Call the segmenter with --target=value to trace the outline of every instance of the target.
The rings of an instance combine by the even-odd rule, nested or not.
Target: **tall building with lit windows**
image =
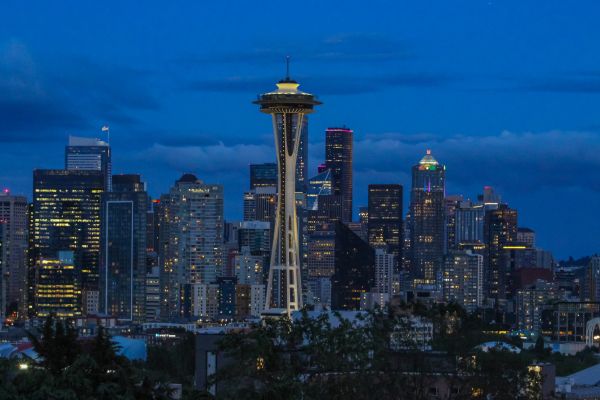
[[[18,312],[18,317],[23,317],[26,311],[27,285],[27,212],[28,205],[27,200],[24,196],[11,195],[7,189],[0,193],[0,223],[3,227],[3,233],[0,239],[3,243],[3,250],[0,254],[0,261],[3,285],[0,291],[4,300],[5,310],[8,314]]]
[[[506,298],[506,291],[509,286],[508,281],[510,271],[507,270],[505,256],[506,247],[511,243],[517,241],[518,217],[517,210],[512,209],[505,204],[500,204],[497,209],[486,211],[484,223],[484,239],[486,246],[486,251],[484,275],[485,288],[486,296],[497,301],[502,300]]]
[[[272,249],[267,290],[265,311],[266,315],[283,315],[302,308],[302,289],[300,269],[299,226],[297,215],[296,194],[299,184],[304,184],[306,170],[308,141],[301,139],[307,134],[306,115],[312,113],[315,106],[321,104],[313,95],[298,90],[299,84],[288,77],[277,83],[277,89],[261,95],[254,103],[259,105],[261,112],[271,115],[272,119],[276,148],[278,171],[277,209],[273,233]],[[298,167],[298,159],[304,160]]]
[[[428,149],[426,155],[412,169],[412,182],[410,212],[410,273],[414,279],[432,282],[437,279],[442,267],[445,244],[444,234],[445,230],[444,200],[445,196],[445,166],[440,164],[432,155]]]
[[[385,249],[387,253],[393,255],[395,264],[394,269],[398,271],[402,260],[403,232],[402,205],[403,187],[398,184],[372,184],[368,186],[368,211],[367,215],[368,221],[368,240],[371,247]]]
[[[353,184],[353,173],[352,169],[353,163],[353,130],[345,128],[326,128],[326,135],[325,152],[326,157],[325,166],[331,171],[332,187],[332,194],[341,196],[342,210],[342,222],[352,222],[352,214],[353,200],[352,196]]]
[[[147,230],[147,218],[150,200],[139,175],[113,175],[113,191],[103,194],[102,225],[101,266],[100,283],[100,309],[105,313],[122,320],[143,322],[145,318],[145,301]]]
[[[204,284],[212,284],[220,274],[223,266],[223,235],[224,229],[223,186],[214,184],[206,184],[191,174],[184,174],[175,184],[168,194],[161,196],[159,249],[162,299],[161,318],[169,320],[181,316],[184,304],[183,293],[186,285],[199,283]]]
[[[68,318],[81,315],[82,311],[80,276],[80,270],[75,266],[74,253],[71,251],[59,251],[55,257],[44,257],[38,258],[36,262],[35,275],[36,284],[34,293],[36,306],[35,312],[35,316],[40,317],[45,317],[52,314],[60,318]]]
[[[101,171],[105,179],[105,190],[110,191],[112,187],[112,172],[111,149],[108,143],[102,140],[95,138],[69,136],[69,141],[65,151],[65,169],[70,170],[84,170]]]
[[[446,255],[443,273],[443,296],[445,301],[458,303],[469,313],[474,312],[483,305],[484,294],[483,293],[483,273],[484,263],[482,255],[473,253],[469,250],[463,251],[452,250]]]
[[[252,190],[258,187],[276,187],[277,183],[277,164],[273,163],[263,163],[261,164],[250,164],[250,189]]]
[[[33,203],[30,226],[30,250],[29,254],[32,282],[30,282],[30,296],[29,300],[31,311],[35,314],[38,300],[35,295],[36,290],[35,286],[39,283],[36,279],[40,260],[56,260],[59,252],[69,251],[73,252],[73,265],[81,286],[79,290],[89,292],[91,297],[98,292],[101,232],[101,200],[105,185],[105,177],[101,171],[89,170],[33,170]],[[79,308],[87,312],[84,306]]]

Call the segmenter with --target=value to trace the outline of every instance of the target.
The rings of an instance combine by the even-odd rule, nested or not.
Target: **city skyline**
[[[190,18],[178,10],[150,5],[141,11],[129,5],[118,10],[126,15],[136,15],[143,26],[153,19],[164,23],[154,32],[109,17],[108,11],[82,6],[70,10],[73,18],[60,25],[52,23],[65,8],[37,4],[47,17],[34,27],[23,8],[11,4],[6,9],[13,17],[0,30],[0,108],[3,156],[0,162],[0,184],[31,199],[33,168],[60,168],[68,135],[101,137],[100,126],[111,125],[114,173],[140,173],[154,199],[184,172],[193,172],[203,181],[224,184],[226,219],[241,219],[241,196],[247,188],[248,164],[274,162],[271,133],[249,102],[264,88],[284,75],[284,55],[292,54],[292,75],[328,105],[323,113],[310,119],[309,177],[316,175],[316,167],[324,158],[325,128],[344,124],[355,131],[354,218],[358,207],[367,205],[367,183],[402,183],[406,213],[411,164],[418,162],[427,147],[447,169],[447,194],[462,194],[474,200],[484,185],[492,185],[519,213],[520,224],[536,230],[539,246],[553,251],[558,259],[597,253],[599,230],[597,221],[600,187],[596,150],[600,144],[596,105],[598,92],[598,58],[593,39],[599,33],[588,10],[599,6],[591,2],[563,16],[559,5],[523,5],[520,9],[495,2],[470,5],[477,20],[442,3],[425,14],[421,6],[392,7],[389,17],[375,7],[365,17],[349,9],[339,12],[349,27],[326,27],[324,16],[333,10],[325,5],[320,13],[299,15],[319,26],[307,32],[307,42],[286,27],[278,40],[268,39],[264,27],[243,40],[209,19],[225,18],[226,11],[218,7],[192,9],[189,14],[200,16],[205,26],[192,28]],[[250,22],[232,15],[242,29],[267,23],[274,15],[267,12]],[[207,45],[201,40],[212,28],[223,37],[219,46]],[[435,28],[424,34],[410,18],[422,14],[421,26]],[[166,51],[187,27],[192,34]],[[71,29],[81,33],[76,40],[66,40]],[[456,29],[449,35],[442,35],[451,23]],[[476,40],[466,39],[473,30],[480,34]],[[81,28],[82,23],[98,27],[96,31]],[[361,20],[360,29],[351,29],[352,22]],[[234,106],[237,119],[226,118]],[[517,35],[524,24],[528,35]],[[379,16],[378,25],[369,17]],[[178,28],[170,20],[182,22]]]

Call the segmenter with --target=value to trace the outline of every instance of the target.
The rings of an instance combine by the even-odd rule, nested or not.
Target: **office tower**
[[[6,231],[5,224],[6,223],[0,222],[0,328],[2,328],[4,317],[6,314],[7,293],[7,289],[6,274],[4,268],[4,258],[6,242],[7,242],[5,234]]]
[[[496,208],[501,202],[501,197],[497,194],[492,186],[484,186],[482,194],[478,196],[478,200],[486,206],[486,208]]]
[[[456,235],[456,211],[459,207],[463,199],[462,195],[452,195],[450,196],[446,196],[444,200],[444,204],[445,208],[444,212],[445,218],[445,225],[444,223],[445,231],[444,235],[445,237],[445,243],[444,254],[446,254],[449,250],[453,250],[457,248]]]
[[[388,253],[387,249],[383,248],[375,248],[375,281],[374,292],[391,296],[393,292],[393,282],[397,264],[393,253]]]
[[[331,170],[333,191],[333,195],[340,195],[342,198],[342,222],[348,222],[352,221],[352,211],[353,203],[352,199],[353,181],[353,173],[352,169],[353,163],[353,130],[346,128],[328,128],[326,131],[326,167]]]
[[[295,175],[296,183],[295,192],[304,192],[306,180],[308,179],[309,163],[308,148],[309,144],[308,135],[308,116],[304,115],[302,121],[297,153],[296,170]]]
[[[3,286],[2,293],[5,307],[1,310],[9,315],[17,311],[19,319],[25,315],[27,308],[27,278],[28,274],[27,265],[27,249],[28,245],[27,238],[27,199],[23,196],[15,196],[5,189],[0,195],[0,223],[3,227],[3,249],[0,258]],[[0,316],[4,318],[4,312]]]
[[[426,154],[417,165],[412,167],[412,183],[410,213],[410,271],[413,278],[433,282],[437,277],[443,263],[444,241],[444,226],[445,166],[437,162],[431,154],[429,149]]]
[[[359,222],[365,226],[366,228],[368,224],[368,206],[366,207],[362,206],[364,207],[359,207]]]
[[[277,163],[264,163],[262,164],[250,164],[250,189],[252,190],[258,187],[277,187]]]
[[[335,222],[335,270],[331,278],[331,305],[334,310],[356,310],[360,309],[362,294],[367,292],[373,287],[375,271],[374,270],[374,251],[369,245],[355,234],[341,222]]]
[[[83,286],[77,290],[84,292],[84,298],[98,296],[98,279],[100,256],[101,226],[101,199],[105,185],[105,178],[101,171],[83,170],[34,170],[33,177],[34,182],[33,203],[31,220],[29,260],[33,269],[31,291],[33,296],[37,283],[35,269],[40,266],[39,259],[56,260],[59,251],[72,251],[75,271],[78,275],[77,283]],[[34,313],[38,299],[32,296],[29,300]],[[85,313],[98,311],[87,309],[87,302],[78,306]]]
[[[307,274],[309,279],[320,278],[331,278],[335,271],[336,240],[335,223],[333,224],[323,225],[309,236],[307,255]]]
[[[464,251],[452,250],[446,255],[443,273],[443,292],[444,300],[448,302],[455,302],[462,306],[466,311],[470,313],[474,312],[483,305],[484,294],[483,293],[483,273],[484,263],[482,255],[473,253],[469,250]]]
[[[244,193],[243,216],[244,221],[262,221],[274,224],[277,205],[277,196],[276,187],[258,187],[255,189]]]
[[[524,289],[519,289],[516,294],[515,308],[516,314],[516,320],[518,329],[539,333],[541,334],[542,316],[543,311],[550,305],[551,300],[556,299],[556,286],[554,282],[550,282],[543,280],[538,280]]]
[[[263,94],[253,103],[260,105],[261,112],[272,115],[278,162],[278,186],[277,207],[268,282],[266,305],[266,313],[276,314],[289,313],[302,307],[302,301],[300,267],[300,255],[295,197],[297,178],[297,164],[300,142],[304,132],[305,123],[304,119],[305,115],[313,112],[314,105],[322,104],[315,100],[314,96],[298,90],[299,84],[288,77],[278,83],[275,91]],[[307,145],[302,150],[307,152]],[[308,161],[305,157],[304,164]]]
[[[81,315],[81,285],[79,280],[81,271],[75,265],[74,253],[71,251],[58,251],[56,257],[41,257],[36,259],[35,276],[35,315],[38,317],[45,317],[52,314],[60,318],[67,318]]]
[[[113,192],[103,193],[101,262],[100,307],[101,311],[122,320],[133,321],[139,323],[145,320],[145,289],[147,265],[147,217],[150,200],[139,175],[113,175]]]
[[[535,231],[529,228],[523,227],[518,227],[517,232],[517,242],[522,243],[531,248],[535,248]]]
[[[584,301],[589,301],[600,302],[600,256],[595,255],[591,257],[589,263],[583,270],[581,294],[581,299]]]
[[[236,291],[237,279],[234,277],[220,277],[216,280],[218,287],[219,320],[233,320],[236,314]]]
[[[485,209],[483,204],[473,204],[469,201],[464,201],[459,204],[455,211],[455,232],[454,239],[456,248],[458,249],[461,243],[484,243],[484,229]]]
[[[268,256],[271,250],[270,241],[270,225],[268,222],[258,221],[242,221],[237,231],[237,236],[238,250],[240,251],[245,247],[247,247],[251,255],[260,256]]]
[[[319,196],[330,195],[332,194],[332,186],[333,184],[331,170],[328,169],[309,179],[306,188],[306,209],[311,210],[316,210],[320,207],[318,203]]]
[[[196,283],[191,285],[192,289],[192,316],[204,320],[216,319],[219,314],[219,285],[216,283]]]
[[[252,255],[249,247],[243,246],[238,254],[234,258],[234,276],[236,277],[239,284],[246,284],[250,285],[255,284],[262,284],[264,280],[263,269],[265,258],[261,255]]]
[[[403,244],[402,235],[403,231],[402,210],[402,203],[403,189],[401,185],[397,184],[370,184],[368,188],[368,242],[371,247],[376,248],[384,248],[388,253],[393,254],[395,261],[394,267],[397,272],[400,268],[400,262],[402,259],[402,250]]]
[[[161,304],[160,291],[160,274],[158,266],[154,266],[146,273],[145,288],[145,304],[144,308],[145,312],[145,322],[158,321],[160,317],[160,308]]]
[[[69,136],[69,141],[65,151],[65,169],[70,170],[82,170],[101,171],[105,179],[105,191],[110,191],[112,187],[112,176],[111,149],[108,143],[96,138],[92,138]]]
[[[160,238],[159,253],[161,272],[161,292],[162,296],[161,319],[174,319],[181,315],[183,305],[181,292],[185,285],[192,283],[213,283],[220,274],[223,264],[223,233],[224,229],[223,206],[223,189],[221,185],[206,184],[191,174],[184,174],[171,189],[169,193],[161,196],[160,215]]]
[[[486,246],[486,252],[484,274],[484,279],[485,285],[484,290],[487,297],[498,300],[506,297],[507,278],[506,261],[504,257],[505,246],[517,240],[517,211],[509,208],[506,204],[500,204],[497,209],[488,210],[485,215],[484,228],[484,239]]]

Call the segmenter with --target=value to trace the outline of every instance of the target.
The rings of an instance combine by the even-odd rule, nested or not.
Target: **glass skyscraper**
[[[102,251],[101,263],[100,306],[102,311],[119,319],[142,322],[145,316],[144,306],[145,300],[146,259],[147,237],[147,219],[149,204],[149,199],[139,175],[114,175],[113,180],[113,191],[104,194],[103,198]]]
[[[33,170],[33,209],[31,219],[30,244],[30,267],[35,270],[39,266],[38,261],[42,259],[56,259],[59,251],[73,251],[73,265],[82,285],[81,289],[97,293],[100,252],[100,233],[101,199],[105,186],[104,174],[100,171],[88,170]],[[35,310],[37,299],[33,295],[29,304]],[[34,290],[37,283],[34,278],[30,292]],[[33,271],[33,277],[40,276]]]
[[[326,155],[325,167],[331,170],[333,194],[341,196],[342,202],[342,222],[352,222],[352,210],[353,204],[352,200],[353,180],[353,173],[352,169],[353,161],[353,130],[346,128],[328,128],[326,131]]]
[[[368,186],[368,241],[372,248],[384,248],[389,253],[394,255],[395,259],[395,270],[398,271],[402,257],[403,236],[402,205],[403,187],[398,184],[372,184]]]
[[[97,138],[93,138],[70,136],[68,145],[65,150],[65,169],[70,170],[88,170],[101,171],[105,179],[105,190],[110,191],[112,187],[112,172],[111,149],[108,143]]]
[[[413,278],[431,283],[437,279],[442,267],[445,243],[444,235],[445,229],[444,203],[445,193],[445,166],[438,163],[432,155],[429,149],[419,163],[412,168],[412,182],[410,212],[410,272]]]

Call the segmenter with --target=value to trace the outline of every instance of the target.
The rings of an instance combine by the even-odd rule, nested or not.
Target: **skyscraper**
[[[443,273],[443,295],[445,301],[452,301],[457,303],[464,307],[467,312],[473,312],[483,305],[483,256],[478,254],[473,254],[470,250],[462,251],[451,250],[445,259],[445,263]]]
[[[313,112],[314,105],[322,104],[315,100],[314,96],[298,90],[299,84],[288,77],[277,83],[277,90],[261,95],[255,103],[260,105],[261,111],[272,116],[277,153],[278,173],[278,194],[277,207],[267,293],[266,310],[271,309],[274,314],[289,313],[302,307],[302,301],[300,267],[300,255],[295,197],[297,182],[297,163],[300,144],[305,125],[305,115]]]
[[[38,260],[56,260],[60,251],[72,251],[75,271],[82,286],[79,290],[89,291],[97,293],[100,255],[100,245],[101,197],[105,187],[105,177],[101,171],[87,170],[33,170],[33,210],[31,222],[30,240],[31,244],[29,257],[32,270],[43,266]],[[31,306],[35,307],[37,300],[33,295],[29,300]],[[38,282],[34,280],[32,288],[35,292],[35,286]],[[40,276],[33,271],[33,276]]]
[[[326,131],[326,168],[331,169],[333,195],[338,195],[342,197],[342,222],[348,222],[352,221],[352,209],[353,203],[352,199],[353,181],[353,174],[352,170],[353,160],[353,130],[346,128],[328,128]]]
[[[110,191],[112,186],[112,172],[111,149],[108,143],[96,138],[69,136],[69,141],[65,151],[65,169],[70,170],[84,170],[101,171],[105,179],[105,191]]]
[[[180,315],[182,311],[182,291],[187,284],[202,283],[209,284],[215,282],[221,271],[223,263],[223,233],[224,229],[223,206],[223,186],[213,184],[206,184],[191,174],[184,174],[175,184],[168,194],[161,196],[160,217],[160,243],[159,247],[161,264],[161,288],[163,303],[161,318],[171,319]]]
[[[486,296],[497,300],[505,298],[507,285],[507,274],[511,271],[505,271],[506,263],[504,258],[505,248],[508,244],[516,241],[517,237],[517,219],[518,215],[516,210],[510,208],[505,204],[500,204],[497,209],[487,211],[485,215],[484,228],[484,238],[486,246],[486,257],[485,262],[484,277]]]
[[[60,318],[70,318],[81,315],[82,309],[80,275],[80,271],[74,264],[74,255],[72,251],[58,251],[56,257],[41,257],[37,259],[35,270],[35,282],[36,282],[34,295],[36,307],[35,314],[38,317],[45,317],[52,314]]]
[[[394,256],[395,270],[398,271],[402,257],[402,247],[403,243],[402,236],[403,231],[402,210],[403,187],[398,184],[372,184],[368,186],[368,233],[369,245],[374,248],[382,248]]]
[[[26,311],[27,276],[27,199],[23,196],[15,196],[10,194],[7,189],[0,194],[0,222],[3,226],[3,250],[0,256],[0,262],[2,265],[2,278],[4,282],[4,289],[5,311],[9,313],[18,312],[20,317],[23,317]]]
[[[412,183],[410,213],[410,243],[411,247],[410,264],[410,271],[413,278],[434,281],[441,270],[444,251],[444,226],[445,166],[438,163],[431,154],[429,149],[426,154],[417,165],[412,167]]]
[[[141,322],[145,319],[145,299],[147,228],[147,216],[150,201],[139,175],[113,175],[113,191],[103,194],[103,211],[101,263],[100,306],[102,311],[119,319]]]
[[[264,163],[262,164],[250,164],[250,190],[255,189],[258,187],[277,187],[277,163]]]

